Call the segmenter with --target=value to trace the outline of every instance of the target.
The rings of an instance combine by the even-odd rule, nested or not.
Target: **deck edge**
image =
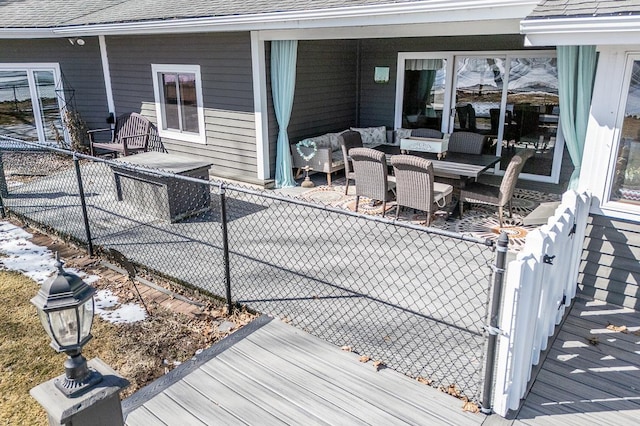
[[[192,358],[133,394],[124,400],[122,402],[123,417],[125,420],[130,413],[140,407],[145,403],[204,364],[230,348],[237,343],[273,320],[274,319],[266,315],[262,315],[250,323],[211,346]]]

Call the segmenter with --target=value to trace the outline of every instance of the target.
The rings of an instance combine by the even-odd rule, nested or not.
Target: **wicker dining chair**
[[[483,149],[485,139],[485,135],[471,132],[457,131],[450,135],[448,146],[448,151],[467,154],[481,154]]]
[[[460,208],[460,218],[462,218],[464,207],[464,202],[493,205],[498,207],[498,211],[500,227],[503,227],[503,210],[504,206],[508,205],[509,217],[513,217],[512,206],[512,198],[519,175],[523,168],[525,163],[533,154],[534,150],[525,150],[513,156],[508,165],[499,187],[484,184],[477,182],[472,182],[460,191],[459,210]]]
[[[369,198],[373,200],[382,201],[382,216],[384,217],[386,210],[386,203],[394,198],[391,191],[395,188],[395,183],[389,179],[385,153],[369,148],[350,148],[349,153],[355,175],[356,199],[355,211],[358,212],[359,201],[361,196]]]
[[[406,207],[426,212],[426,225],[429,226],[432,218],[436,211],[444,207],[451,201],[453,190],[453,186],[446,184],[434,182],[433,166],[431,161],[416,156],[408,155],[395,155],[391,157],[391,161],[394,171],[396,190],[396,219],[398,218],[401,206]]]
[[[349,156],[349,149],[354,148],[363,147],[363,141],[362,143],[361,133],[354,131],[349,130],[344,132],[340,135],[341,141],[341,147],[343,155],[345,175],[346,180],[345,189],[345,195],[348,195],[348,191],[349,185],[350,180],[355,180],[355,175]]]
[[[432,138],[442,139],[444,135],[441,131],[433,129],[427,128],[416,128],[411,130],[411,136],[417,137]]]

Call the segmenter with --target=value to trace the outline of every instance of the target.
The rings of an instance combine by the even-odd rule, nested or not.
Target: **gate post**
[[[489,326],[484,328],[489,332],[486,358],[486,362],[482,400],[481,412],[485,414],[491,414],[492,410],[492,403],[493,381],[496,353],[497,342],[499,331],[499,317],[507,254],[509,241],[506,232],[501,232],[497,242],[497,251],[492,299]]]

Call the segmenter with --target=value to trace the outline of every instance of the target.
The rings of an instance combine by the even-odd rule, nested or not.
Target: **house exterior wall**
[[[343,130],[355,125],[356,97],[356,77],[357,73],[356,64],[356,40],[332,40],[310,41],[303,40],[298,42],[298,55],[296,75],[296,86],[292,114],[288,130],[291,142],[304,138],[329,132]]]
[[[212,173],[219,176],[240,179],[254,179],[257,175],[255,123],[251,55],[250,33],[217,33],[213,34],[186,34],[143,36],[108,36],[106,40],[115,106],[118,114],[134,111],[141,113],[157,124],[151,64],[200,65],[201,74],[206,138],[206,145],[166,138],[162,139],[163,146],[168,152],[195,156],[213,162]]]
[[[625,73],[628,61],[627,54],[640,51],[640,46],[598,46],[599,56],[588,127],[583,156],[579,188],[591,191],[594,197],[591,212],[590,223],[587,230],[579,283],[585,293],[601,300],[635,309],[640,309],[638,298],[640,294],[640,209],[637,205],[609,201],[610,174],[617,155],[626,95],[629,88]]]
[[[86,122],[89,128],[102,128],[106,126],[106,118],[108,114],[107,101],[101,62],[99,42],[97,37],[82,37],[86,44],[82,46],[69,44],[68,38],[19,40],[15,39],[0,39],[0,63],[59,63],[65,90],[65,100],[78,111]]]
[[[592,215],[588,225],[579,278],[580,287],[584,293],[600,300],[604,300],[610,303],[640,310],[640,223],[597,215]]]

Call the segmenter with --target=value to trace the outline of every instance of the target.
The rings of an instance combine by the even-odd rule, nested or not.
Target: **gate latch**
[[[551,256],[550,256],[546,254],[543,257],[543,263],[551,265],[553,265],[553,260],[556,256],[555,255]]]

